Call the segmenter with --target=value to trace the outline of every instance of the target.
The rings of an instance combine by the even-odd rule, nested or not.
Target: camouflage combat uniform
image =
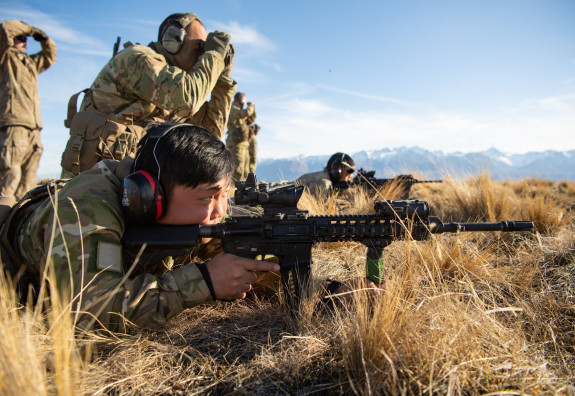
[[[256,169],[257,165],[257,140],[255,136],[252,136],[249,143],[249,172],[255,174]]]
[[[30,56],[14,47],[14,38],[19,35],[31,35],[34,31],[33,27],[21,21],[3,21],[0,27],[0,196],[19,199],[36,184],[37,171],[43,148],[41,143],[40,132],[42,128],[42,122],[40,112],[40,101],[38,91],[38,74],[44,71],[56,62],[56,45],[50,38],[40,41],[42,51]]]
[[[70,297],[81,295],[76,301],[78,310],[90,313],[79,317],[78,327],[89,327],[93,314],[101,324],[112,330],[124,329],[121,316],[138,325],[154,328],[162,325],[183,310],[212,300],[209,288],[196,264],[187,264],[170,270],[174,260],[164,260],[165,268],[157,269],[152,273],[140,273],[124,281],[126,270],[132,263],[124,267],[121,240],[125,227],[121,204],[121,181],[129,172],[134,160],[128,157],[120,162],[107,160],[99,162],[95,167],[70,180],[57,194],[57,211],[59,222],[54,236],[51,230],[55,213],[51,199],[46,199],[28,215],[9,227],[15,230],[12,245],[21,256],[21,260],[27,264],[27,277],[39,276],[44,270],[44,266],[47,261],[51,262],[55,271],[58,289],[62,293],[69,293]]]
[[[232,105],[229,115],[228,126],[228,135],[226,141],[226,147],[234,156],[237,162],[236,168],[232,176],[235,181],[242,180],[246,180],[249,170],[249,149],[250,125],[256,120],[256,112],[254,103],[248,103],[247,109],[243,109],[235,104]]]
[[[128,46],[109,61],[99,74],[84,98],[80,111],[104,116],[102,122],[111,121],[124,125],[146,126],[150,121],[168,121],[185,122],[204,127],[219,139],[223,137],[236,82],[222,74],[224,67],[224,59],[215,51],[206,51],[198,60],[193,70],[189,73],[175,66],[174,58],[157,42],[148,46],[138,45]],[[67,177],[90,168],[101,158],[121,159],[123,156],[135,153],[135,144],[141,136],[122,136],[129,141],[121,151],[108,149],[118,138],[108,136],[106,132],[96,132],[96,138],[105,141],[97,149],[100,158],[85,160],[94,154],[94,150],[83,146],[76,156],[84,161],[80,167],[73,169],[68,158],[77,146],[81,146],[80,141],[88,138],[91,126],[80,139],[80,132],[75,131],[72,120],[71,136],[62,158],[63,176]],[[140,130],[128,131],[123,135],[136,135],[144,133]],[[113,151],[114,155],[106,155],[106,151]]]
[[[305,174],[296,179],[296,183],[300,184],[307,188],[313,192],[324,192],[330,190],[332,186],[332,182],[327,169],[317,172],[309,173]]]

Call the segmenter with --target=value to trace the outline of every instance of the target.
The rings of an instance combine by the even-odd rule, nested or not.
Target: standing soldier
[[[56,62],[56,44],[40,29],[29,25],[21,21],[5,21],[0,26],[0,169],[0,196],[3,204],[10,205],[20,198],[36,184],[37,171],[43,148],[40,136],[42,126],[38,88],[38,74],[44,71]],[[30,56],[26,53],[28,35],[40,43],[42,50]]]
[[[252,134],[249,143],[249,172],[255,174],[256,169],[257,165],[257,141],[256,137],[260,129],[259,125],[254,124],[251,129]]]
[[[250,127],[254,122],[256,118],[256,114],[255,105],[251,102],[247,102],[247,107],[243,109],[246,104],[247,98],[245,93],[238,92],[234,97],[228,120],[228,135],[226,141],[227,148],[231,151],[237,161],[236,168],[232,176],[235,181],[246,180],[249,170],[249,149]]]
[[[90,168],[101,159],[120,159],[135,153],[136,143],[144,133],[143,127],[151,121],[185,121],[203,127],[220,140],[223,136],[236,83],[231,78],[234,53],[229,34],[219,31],[208,33],[200,20],[194,13],[179,13],[168,16],[159,27],[158,41],[147,45],[128,45],[105,65],[90,88],[85,93],[80,112],[75,113],[77,94],[72,97],[68,106],[69,112],[66,124],[70,129],[70,138],[62,157],[62,177],[70,177]]]

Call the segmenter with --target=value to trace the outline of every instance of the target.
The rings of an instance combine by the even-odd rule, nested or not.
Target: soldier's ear
[[[160,184],[156,178],[151,174],[142,170],[140,170],[129,175],[123,179],[122,198],[122,208],[127,224],[152,224],[158,221],[166,212],[166,201]]]

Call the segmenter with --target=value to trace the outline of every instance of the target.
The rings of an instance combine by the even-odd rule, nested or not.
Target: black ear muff
[[[183,44],[184,40],[186,36],[186,31],[178,20],[170,20],[168,26],[165,28],[160,40],[162,46],[165,50],[171,54],[177,54],[180,50]]]
[[[342,170],[341,166],[335,166],[331,168],[330,167],[329,172],[331,180],[338,181],[340,178],[342,174]]]
[[[155,222],[161,218],[166,210],[166,204],[160,184],[154,176],[145,171],[140,170],[131,174],[124,178],[123,182],[122,205],[126,221],[130,224],[150,224]]]

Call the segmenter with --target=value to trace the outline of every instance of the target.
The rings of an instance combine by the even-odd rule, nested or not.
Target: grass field
[[[365,275],[365,247],[358,243],[317,244],[314,248],[313,282],[311,294],[296,317],[290,317],[273,296],[252,295],[248,299],[230,303],[220,302],[186,311],[159,332],[133,328],[126,334],[111,334],[100,331],[81,332],[74,329],[74,311],[53,292],[48,302],[49,310],[20,306],[5,279],[0,282],[0,363],[0,395],[162,395],[223,394],[252,395],[319,394],[439,394],[562,394],[575,395],[575,183],[540,180],[497,182],[484,175],[463,180],[445,179],[442,184],[414,185],[411,196],[430,202],[432,213],[446,221],[532,220],[536,225],[536,233],[483,233],[441,234],[421,242],[397,241],[385,249],[385,289],[375,298],[363,289],[356,292],[352,303],[314,313],[324,278],[347,280]],[[304,195],[299,205],[313,214],[368,213],[373,209],[373,195],[352,188],[342,207],[341,198]],[[398,186],[387,185],[375,199],[397,199]]]

